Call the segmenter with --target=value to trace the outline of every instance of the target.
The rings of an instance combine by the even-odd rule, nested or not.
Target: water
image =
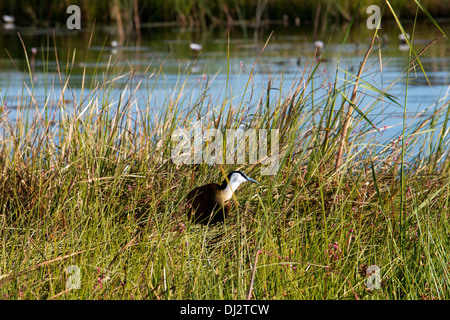
[[[132,93],[140,81],[139,88],[135,93],[137,101],[145,103],[151,94],[152,106],[156,112],[185,84],[182,102],[185,106],[193,104],[208,84],[213,103],[220,104],[224,96],[229,66],[228,93],[241,98],[253,67],[253,101],[249,101],[251,94],[245,93],[244,102],[253,107],[266,89],[269,79],[273,81],[272,88],[283,88],[279,94],[284,94],[290,90],[292,83],[301,77],[305,64],[309,64],[314,56],[313,31],[310,25],[292,26],[273,25],[262,29],[256,42],[252,29],[243,30],[237,26],[230,30],[219,27],[203,32],[175,27],[143,28],[141,40],[129,36],[121,44],[114,27],[96,27],[92,37],[92,43],[88,49],[92,29],[85,29],[74,32],[63,29],[38,29],[17,27],[13,30],[0,30],[0,99],[7,105],[11,120],[18,115],[14,112],[23,94],[26,98],[32,90],[37,105],[57,108],[61,89],[60,79],[65,82],[66,64],[71,73],[64,99],[69,103],[87,95],[93,78],[103,82],[116,78],[112,95],[108,98],[110,102],[117,103],[121,92],[126,86],[128,95]],[[441,40],[429,47],[421,59],[429,84],[419,67],[411,71],[406,101],[408,121],[416,121],[418,112],[426,111],[422,116],[430,115],[436,106],[440,107],[448,101],[447,92],[449,86],[450,64],[450,46],[446,40]],[[325,96],[327,84],[333,84],[337,67],[356,75],[373,33],[362,24],[352,28],[346,44],[342,45],[347,26],[336,26],[319,38],[324,42],[326,60],[321,63],[316,73],[315,85],[319,87],[317,96]],[[364,79],[379,89],[384,90],[397,78],[407,65],[409,51],[402,47],[398,39],[399,32],[395,24],[385,22],[378,34],[387,41],[381,44],[382,73],[380,70],[380,59],[377,49],[373,51],[366,64]],[[377,126],[393,126],[402,124],[403,107],[405,103],[406,81],[397,81],[388,91],[401,106],[389,101],[379,102],[372,112]],[[414,49],[417,54],[430,41],[439,36],[439,31],[430,23],[423,22],[416,26]],[[37,49],[31,82],[22,43],[17,33],[20,33],[30,60],[32,47]],[[366,88],[367,95],[361,105],[367,105],[375,101],[376,94]],[[191,43],[202,44],[202,49],[196,59],[190,48]],[[439,22],[445,33],[450,34],[450,22]],[[114,65],[114,73],[108,77],[104,71]],[[132,66],[136,72],[131,82],[128,73]],[[342,82],[345,74],[342,70],[338,75],[338,82]],[[411,33],[413,25],[405,23],[404,28]],[[262,53],[262,48],[271,33],[270,41]],[[58,73],[56,59],[60,62],[61,79]],[[112,46],[113,41],[119,41],[118,46]],[[85,92],[81,92],[83,77]],[[98,100],[106,99],[100,95]],[[230,55],[228,60],[228,42]]]

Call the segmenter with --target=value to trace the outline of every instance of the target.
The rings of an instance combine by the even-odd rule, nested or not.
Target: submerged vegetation
[[[23,90],[15,96],[16,118],[10,119],[2,97],[0,128],[0,297],[4,299],[379,299],[449,299],[450,221],[449,97],[445,95],[428,108],[428,117],[417,116],[413,126],[400,128],[393,140],[382,139],[387,130],[374,120],[370,111],[381,101],[392,101],[406,110],[405,102],[390,96],[388,89],[380,90],[345,70],[337,69],[332,82],[316,74],[321,61],[313,59],[300,70],[298,79],[292,83],[279,85],[291,87],[286,94],[269,81],[260,92],[253,82],[254,71],[249,72],[247,86],[236,92],[227,87],[220,101],[209,90],[215,80],[204,79],[194,89],[189,82],[189,69],[162,103],[153,99],[153,89],[165,79],[160,67],[151,65],[143,75],[113,64],[90,83],[82,81],[81,96],[71,93],[69,68],[78,59],[74,52],[67,61],[58,65],[54,83],[48,78],[48,92],[59,89],[58,101],[35,99],[32,81],[24,81]],[[209,128],[240,128],[279,129],[279,171],[274,175],[260,176],[261,163],[253,165],[175,165],[171,159],[173,132],[178,128],[190,128],[199,118]],[[243,170],[261,183],[257,188],[240,187],[225,224],[204,227],[190,223],[186,217],[185,196],[194,186],[221,181],[230,170]],[[367,290],[367,268],[375,265],[380,268],[380,288]],[[397,81],[408,81],[410,68],[421,68],[411,51],[409,64]],[[248,106],[251,95],[259,95],[258,103]],[[366,55],[378,55],[374,46],[370,45]],[[202,92],[192,100],[192,92],[199,88]]]

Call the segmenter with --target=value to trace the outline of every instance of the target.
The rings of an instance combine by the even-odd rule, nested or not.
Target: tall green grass
[[[356,76],[342,70],[336,71],[336,85],[331,86],[323,79],[326,95],[319,94],[321,77],[317,75],[318,66],[314,58],[305,66],[297,79],[284,94],[269,81],[261,92],[257,105],[248,107],[249,96],[257,94],[252,71],[246,88],[241,92],[228,91],[218,104],[222,109],[212,112],[214,97],[207,88],[215,83],[208,82],[194,102],[189,100],[189,70],[171,90],[164,103],[154,100],[155,85],[165,79],[161,68],[152,66],[138,79],[133,71],[118,68],[113,61],[103,75],[98,71],[89,86],[84,80],[82,97],[71,96],[70,67],[78,58],[74,52],[67,61],[59,65],[55,82],[48,81],[48,92],[61,88],[57,101],[38,102],[27,82],[15,99],[17,118],[11,120],[3,103],[0,124],[0,237],[0,297],[7,299],[443,299],[449,299],[449,181],[448,124],[450,112],[448,96],[437,101],[432,117],[417,119],[415,126],[397,133],[403,138],[385,142],[381,131],[373,126],[370,110],[380,100],[392,99],[389,93],[368,85],[352,100]],[[178,128],[190,128],[200,117],[207,128],[215,127],[222,130],[239,127],[276,129],[280,131],[280,168],[275,176],[259,175],[261,165],[176,165],[171,161],[172,133]],[[242,186],[237,193],[229,219],[222,225],[203,227],[189,223],[185,213],[185,196],[193,187],[212,181],[220,182],[231,169],[241,169],[261,183],[260,187]],[[354,101],[341,166],[335,167],[336,155],[342,142],[340,128],[345,118],[349,101]],[[370,264],[381,267],[381,289],[367,291],[367,268]],[[79,267],[80,289],[69,289],[71,277],[68,266]],[[368,103],[361,97],[368,93],[377,99]]]

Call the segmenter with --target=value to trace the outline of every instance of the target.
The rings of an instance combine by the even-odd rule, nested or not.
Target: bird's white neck
[[[227,200],[231,199],[232,195],[242,182],[244,182],[245,181],[235,180],[233,178],[222,192],[224,201],[229,201]]]

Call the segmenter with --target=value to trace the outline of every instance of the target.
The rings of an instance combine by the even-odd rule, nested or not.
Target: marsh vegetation
[[[228,71],[221,94],[211,90],[216,80],[214,76],[199,79],[197,87],[189,86],[192,65],[181,68],[179,80],[170,86],[164,99],[155,99],[154,90],[165,78],[163,68],[149,66],[137,74],[133,66],[121,65],[112,57],[108,66],[100,72],[96,66],[86,66],[94,76],[86,80],[84,72],[75,95],[71,86],[71,67],[77,63],[76,50],[58,59],[54,78],[48,72],[49,64],[44,55],[41,69],[50,81],[46,82],[46,92],[57,92],[57,100],[36,98],[29,58],[21,91],[0,110],[0,296],[4,299],[443,299],[449,299],[450,221],[449,97],[445,94],[411,120],[406,113],[410,72],[423,72],[419,61],[428,46],[424,45],[424,52],[410,49],[408,62],[394,81],[406,83],[405,95],[401,97],[390,94],[388,85],[381,89],[364,80],[365,65],[352,72],[338,67],[326,78],[320,73],[321,59],[312,58],[303,64],[293,81],[273,83],[269,78],[261,88],[254,81],[259,60],[264,54],[264,45],[247,68],[245,85],[239,90],[230,90]],[[261,163],[239,165],[175,164],[171,161],[172,133],[178,128],[189,128],[200,119],[206,128],[231,129],[242,128],[279,129],[279,171],[273,175],[260,175]],[[193,224],[186,217],[185,197],[192,188],[210,182],[220,182],[230,170],[242,170],[260,183],[257,187],[241,186],[233,201],[229,217],[224,223],[206,227]],[[394,102],[402,111],[401,126],[385,128],[372,113],[379,103]],[[367,267],[379,265],[381,288],[371,291],[367,289]],[[361,62],[380,55],[376,33],[364,46]],[[75,266],[79,272],[79,289],[70,288],[73,277],[68,266]],[[57,55],[57,43],[49,49]],[[13,104],[15,117],[9,117]],[[384,139],[388,128],[391,138]],[[24,52],[30,52],[24,42]]]

